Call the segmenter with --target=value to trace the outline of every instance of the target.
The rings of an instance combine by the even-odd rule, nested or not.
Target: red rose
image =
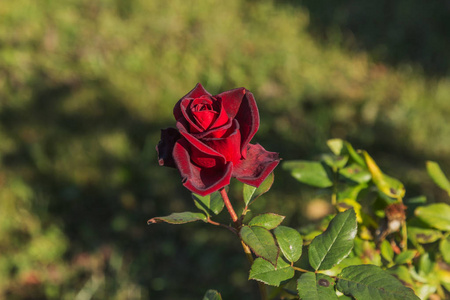
[[[254,145],[249,143],[259,127],[259,115],[257,106],[252,93],[243,88],[233,89],[213,96],[204,89],[200,83],[195,88],[177,102],[173,111],[177,124],[177,129],[169,128],[161,131],[161,140],[156,148],[158,152],[160,165],[178,168],[183,179],[183,185],[194,193],[204,196],[220,189],[230,183],[231,177],[235,177],[242,182],[254,186],[259,186],[279,163],[279,158],[277,153],[267,151],[259,144]]]

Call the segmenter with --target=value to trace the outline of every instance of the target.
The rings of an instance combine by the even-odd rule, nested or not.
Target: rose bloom
[[[216,191],[229,184],[232,176],[242,182],[256,187],[260,185],[279,163],[278,153],[268,152],[260,144],[249,144],[259,127],[259,113],[253,94],[244,88],[233,89],[213,96],[202,87],[199,82],[193,90],[179,100],[173,111],[177,129],[173,128],[163,129],[161,133],[161,140],[156,148],[158,153],[160,165],[178,168],[181,175],[184,186],[194,193],[204,196]]]

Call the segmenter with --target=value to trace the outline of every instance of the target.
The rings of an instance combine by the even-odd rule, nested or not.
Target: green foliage
[[[404,200],[405,190],[404,185],[397,179],[385,174],[367,152],[354,150],[351,144],[345,141],[334,139],[327,142],[333,154],[320,155],[321,161],[316,162],[302,161],[302,165],[322,166],[322,174],[328,174],[315,181],[299,180],[303,183],[316,187],[330,187],[331,202],[340,213],[333,218],[324,232],[317,235],[309,245],[308,252],[308,260],[314,270],[328,270],[326,274],[336,274],[336,289],[346,295],[359,299],[419,299],[426,299],[435,293],[443,299],[448,295],[449,277],[448,269],[449,226],[450,206],[444,203],[428,204],[425,197],[417,197]],[[316,280],[311,272],[301,275],[298,284],[300,297],[307,299],[335,299],[336,294],[332,293],[328,296],[320,296],[319,292],[313,288]],[[434,181],[441,187],[445,186],[444,174],[437,165],[428,163],[428,170]],[[302,178],[315,175],[317,171],[312,168],[302,168]],[[298,180],[293,170],[298,161],[288,161],[285,168]],[[346,155],[350,158],[343,163],[338,165],[332,158]],[[394,275],[408,285],[407,287],[389,274]],[[303,231],[304,236],[309,235],[308,231]]]
[[[445,190],[450,194],[450,182],[441,169],[439,165],[435,162],[431,161],[427,161],[426,166],[428,173],[435,183],[441,188]]]
[[[291,171],[292,176],[302,183],[308,184],[317,187],[325,188],[333,185],[333,181],[329,178],[329,174],[326,169],[322,164],[318,162],[300,161],[290,161],[283,164],[283,168],[286,170]]]
[[[279,250],[277,246],[274,238],[271,233],[267,229],[260,227],[256,226],[252,227],[248,226],[243,226],[240,230],[239,234],[243,242],[248,245],[255,254],[260,257],[268,261],[275,266],[278,258]]]
[[[172,213],[171,215],[162,217],[155,217],[147,221],[148,224],[162,223],[163,222],[171,224],[183,224],[198,221],[202,221],[206,222],[206,217],[205,215],[201,213],[186,212],[183,212],[179,213]]]
[[[198,208],[202,210],[209,216],[213,214],[217,215],[221,212],[224,207],[224,203],[221,197],[219,192],[215,192],[213,193],[205,196],[201,196],[193,193],[192,196],[194,200],[194,202],[197,207]]]
[[[286,217],[272,213],[265,213],[267,214],[263,214],[253,217],[248,224],[250,226],[257,226],[265,228],[269,230],[273,229],[278,227],[284,219]]]
[[[276,267],[271,263],[261,258],[257,258],[254,262],[250,271],[249,279],[260,281],[266,284],[273,286],[279,286],[283,282],[290,279],[294,276],[295,272],[293,268],[288,264],[280,258],[277,260]]]
[[[417,208],[415,211],[416,216],[422,221],[435,228],[441,230],[450,231],[450,205],[443,203],[436,204],[432,204],[427,206]]]
[[[330,223],[325,232],[315,237],[309,247],[309,261],[312,267],[316,270],[326,270],[331,268],[340,262],[346,257],[348,256],[353,247],[353,241],[356,235],[357,230],[356,213],[351,209],[338,214]]]
[[[341,273],[337,276],[337,289],[347,295],[352,296],[357,299],[378,300],[391,300],[404,299],[406,300],[419,299],[412,290],[406,287],[399,281],[377,266],[371,265],[361,265],[359,266],[350,266],[343,269]]]
[[[203,298],[203,300],[222,300],[220,293],[214,290],[208,290]]]
[[[337,300],[338,298],[335,291],[335,280],[325,274],[306,273],[301,275],[299,279],[297,284],[297,288],[299,295],[302,300],[323,300],[321,299]]]
[[[284,226],[279,226],[274,230],[274,234],[281,251],[287,260],[292,263],[296,262],[300,257],[302,253],[303,240],[299,232],[292,228]]]

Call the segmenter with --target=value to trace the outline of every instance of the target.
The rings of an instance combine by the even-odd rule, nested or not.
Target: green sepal
[[[224,206],[224,202],[219,192],[215,192],[205,196],[201,196],[194,193],[192,193],[192,197],[197,208],[201,209],[203,211],[209,216],[213,214],[217,215],[223,210]]]
[[[249,205],[259,197],[268,191],[269,191],[274,181],[274,176],[273,172],[269,174],[269,175],[260,185],[260,186],[256,188],[256,187],[245,184],[244,183],[243,190],[243,197],[245,205],[247,206]]]

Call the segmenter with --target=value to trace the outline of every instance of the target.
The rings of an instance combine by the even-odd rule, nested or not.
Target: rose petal
[[[230,119],[229,119],[226,124],[216,128],[204,131],[205,132],[195,133],[191,133],[194,137],[198,139],[209,138],[218,138],[225,137],[232,133],[234,128],[233,124],[238,121]],[[182,126],[186,127],[185,125]],[[178,129],[178,124],[177,127]]]
[[[236,178],[240,181],[247,184],[258,187],[266,178],[273,170],[278,164],[280,160],[278,153],[266,151],[261,145],[257,144],[248,144],[247,149],[247,157],[241,160],[238,164],[234,165],[232,176]]]
[[[161,129],[161,139],[156,148],[157,154],[158,152],[159,164],[161,166],[176,167],[172,154],[175,143],[181,136],[179,132],[174,128]]]
[[[189,126],[190,131],[194,133],[199,133],[204,131],[203,129],[199,127],[195,119],[192,115],[192,113],[190,109],[191,102],[195,100],[191,98],[185,98],[179,101],[182,114],[183,117],[182,117],[176,121],[182,122],[185,127]]]
[[[259,114],[255,99],[254,100],[253,94],[244,88],[239,88],[224,92],[215,96],[216,98],[220,98],[227,113],[229,118],[235,119],[239,122],[241,134],[241,152],[245,158],[247,146],[259,128]]]
[[[239,125],[236,120],[234,122],[235,126],[233,132],[225,138],[205,138],[201,140],[211,148],[220,153],[224,156],[226,160],[231,162],[236,163],[241,159],[241,154],[240,147],[241,137],[239,129]]]
[[[217,99],[214,103],[219,114],[215,121],[214,122],[210,127],[209,129],[214,129],[222,126],[228,123],[231,119],[229,118],[225,109],[223,106],[223,103],[221,99]],[[217,137],[221,137],[219,136],[214,136]]]
[[[226,160],[224,155],[218,152],[207,145],[189,133],[186,129],[181,123],[177,122],[177,126],[181,134],[192,147],[191,154],[191,158],[195,164],[196,163],[201,166],[209,168],[216,164],[220,163],[225,164]],[[211,157],[222,160],[219,162],[211,161]]]
[[[179,100],[176,104],[173,111],[174,116],[176,120],[180,119],[183,115],[180,107],[181,101],[185,98],[197,98],[202,96],[203,95],[211,96],[211,94],[204,89],[202,85],[199,82],[193,89]]]
[[[200,127],[205,130],[208,129],[211,124],[216,118],[218,113],[213,111],[205,111],[207,110],[204,111],[192,112],[193,115]]]
[[[209,157],[219,163],[211,168],[200,167],[191,161],[192,154],[192,146],[186,139],[179,139],[175,145],[173,154],[177,166],[180,172],[183,181],[183,185],[191,191],[202,196],[204,196],[216,191],[230,183],[232,168],[232,163],[220,163],[222,160],[217,157],[211,156]],[[209,155],[204,153],[205,157]]]

